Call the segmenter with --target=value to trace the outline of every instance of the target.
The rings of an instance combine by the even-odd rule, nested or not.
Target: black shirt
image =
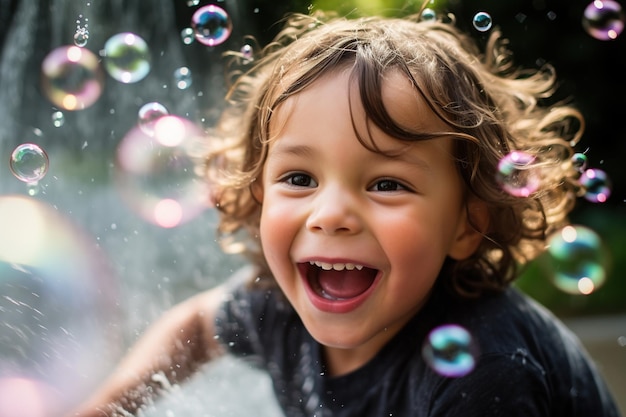
[[[278,401],[287,417],[442,416],[476,417],[507,416],[619,417],[616,406],[605,384],[588,355],[576,337],[551,313],[515,289],[509,289],[503,293],[470,300],[461,300],[437,289],[422,310],[366,365],[346,375],[331,377],[326,375],[319,345],[306,330],[295,312],[277,289],[255,289],[240,285],[233,289],[232,296],[224,303],[216,320],[217,334],[230,353],[252,360],[270,373]],[[424,361],[421,351],[424,340],[429,331],[442,324],[457,324],[468,330],[480,348],[475,369],[467,375],[456,378],[447,378],[434,372]]]

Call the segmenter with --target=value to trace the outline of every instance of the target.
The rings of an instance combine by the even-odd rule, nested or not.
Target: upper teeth
[[[339,271],[346,269],[348,270],[352,270],[356,268],[358,270],[363,270],[363,265],[354,264],[352,263],[330,263],[318,261],[310,261],[310,264],[321,268],[324,270],[331,270],[331,269]]]

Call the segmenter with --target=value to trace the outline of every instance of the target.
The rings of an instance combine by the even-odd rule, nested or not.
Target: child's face
[[[476,249],[477,239],[466,221],[461,182],[452,157],[452,138],[443,138],[407,145],[370,126],[375,143],[383,150],[403,150],[397,158],[370,151],[359,143],[352,126],[348,97],[350,93],[356,127],[363,137],[367,137],[364,115],[356,86],[348,86],[347,71],[337,71],[315,82],[311,87],[290,98],[274,114],[270,132],[277,138],[271,143],[258,195],[262,199],[261,240],[267,261],[279,285],[315,339],[326,347],[327,352],[350,350],[350,357],[360,363],[369,360],[424,304],[447,255],[459,259],[469,256]],[[386,108],[396,121],[414,130],[434,132],[448,130],[413,91],[408,81],[397,72],[386,75],[383,92]]]

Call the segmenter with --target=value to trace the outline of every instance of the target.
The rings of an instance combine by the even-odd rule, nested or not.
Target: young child
[[[494,30],[483,53],[451,24],[411,17],[398,19],[368,18],[351,20],[295,15],[249,71],[238,77],[230,93],[231,104],[217,130],[222,142],[213,137],[206,170],[221,217],[219,231],[226,249],[243,249],[253,264],[221,287],[193,297],[170,310],[143,337],[104,386],[76,415],[93,416],[133,414],[160,386],[152,377],[156,372],[180,382],[206,362],[226,352],[252,360],[271,375],[277,398],[287,416],[556,416],[579,417],[619,415],[606,386],[576,337],[546,310],[511,287],[518,267],[544,249],[547,235],[565,225],[577,191],[577,169],[569,162],[583,127],[581,115],[565,105],[539,106],[554,91],[554,74],[549,66],[533,72],[516,70],[498,32]],[[453,377],[439,373],[425,361],[421,351],[429,331],[449,323],[467,329],[477,347],[475,366],[468,374]],[[539,169],[537,188],[517,196],[505,192],[497,178],[499,160],[514,150],[528,154]],[[235,240],[246,230],[246,241]]]

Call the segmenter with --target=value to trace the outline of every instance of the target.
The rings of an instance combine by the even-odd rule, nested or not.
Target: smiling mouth
[[[298,264],[302,274],[306,279],[310,287],[316,295],[327,300],[334,301],[339,301],[353,299],[363,294],[372,286],[379,271],[362,265],[350,263],[329,263],[317,261]]]

